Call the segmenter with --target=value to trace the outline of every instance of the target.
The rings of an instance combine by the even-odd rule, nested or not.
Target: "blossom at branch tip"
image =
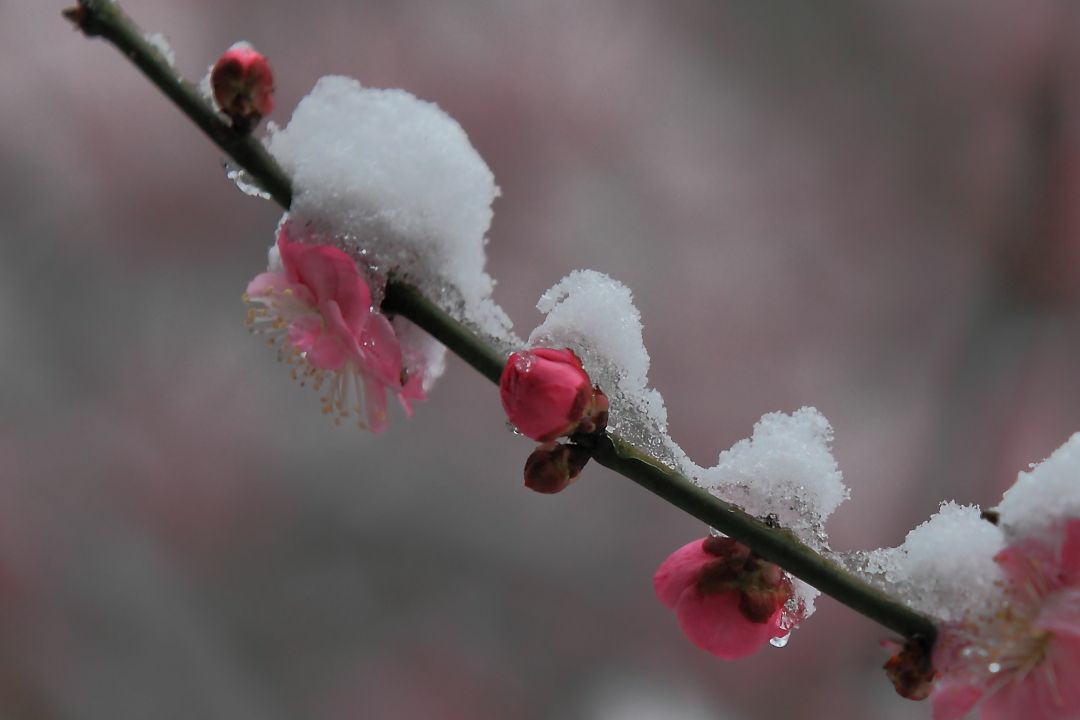
[[[790,581],[779,567],[758,557],[746,546],[730,538],[707,537],[690,543],[677,550],[662,563],[654,576],[654,588],[659,601],[675,611],[681,628],[692,643],[722,659],[737,659],[751,655],[771,639],[786,636],[789,631],[781,626],[782,611],[792,592]]]
[[[407,414],[411,415],[411,401],[426,399],[422,384],[422,368],[404,358],[400,343],[389,320],[372,307],[371,290],[352,259],[336,246],[299,243],[290,237],[287,223],[279,232],[270,270],[253,278],[243,298],[249,306],[247,322],[254,332],[270,335],[269,344],[278,347],[279,358],[292,366],[292,376],[322,392],[323,414],[336,414],[338,422],[355,413],[359,425],[379,433],[387,425],[387,391],[394,393]]]
[[[267,58],[245,42],[238,42],[231,47],[219,58],[211,69],[210,82],[214,100],[221,112],[229,117],[234,128],[240,132],[249,132],[258,124],[262,117],[269,115],[273,108],[273,94],[274,86],[273,75]]]
[[[1004,598],[993,613],[942,626],[934,650],[933,663],[939,679],[931,695],[934,720],[958,720],[977,706],[981,720],[1027,719],[1032,720],[1062,720],[1080,717],[1080,519],[1071,519],[1059,524],[1049,536],[1018,538],[993,558],[1005,574]]]
[[[536,348],[512,353],[500,377],[500,397],[505,411],[511,423],[524,435],[540,442],[547,442],[579,432],[593,433],[604,428],[607,422],[608,400],[598,388],[594,388],[577,355],[570,349]]]

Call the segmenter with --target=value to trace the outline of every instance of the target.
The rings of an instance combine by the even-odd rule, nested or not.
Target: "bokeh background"
[[[881,671],[883,630],[826,598],[786,648],[723,664],[688,644],[651,592],[651,572],[670,551],[704,532],[701,525],[597,466],[567,493],[543,498],[521,488],[520,468],[532,445],[507,433],[494,389],[457,360],[411,422],[399,417],[382,437],[334,427],[243,324],[242,288],[263,266],[279,211],[236,191],[224,177],[219,153],[111,47],[73,33],[51,0],[0,0],[0,718],[9,719],[678,720],[783,718],[929,718],[929,707],[897,699]],[[454,1],[131,0],[126,7],[147,30],[166,32],[182,71],[196,80],[232,41],[248,38],[273,59],[280,123],[321,74],[340,73],[435,100],[462,123],[502,186],[489,248],[497,295],[524,335],[540,320],[533,306],[541,292],[575,267],[600,269],[633,287],[674,436],[700,464],[748,434],[761,413],[817,405],[834,423],[836,455],[854,494],[829,524],[836,548],[892,546],[947,498],[992,505],[1017,473],[1080,428],[1080,10],[1070,2],[1049,0],[759,2],[755,0]]]

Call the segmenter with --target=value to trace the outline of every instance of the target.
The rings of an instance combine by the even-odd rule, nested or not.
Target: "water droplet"
[[[990,673],[997,673],[1001,671],[1002,667],[999,663],[993,662],[988,665],[988,669]]]
[[[769,640],[769,644],[777,648],[783,648],[788,644],[791,634],[790,633],[778,637],[774,637]]]
[[[508,430],[513,434],[520,437],[525,435],[521,432],[510,422],[506,421],[505,425]]]
[[[713,527],[709,527],[709,536],[716,538],[722,538],[727,537],[723,533]]]
[[[245,170],[229,162],[225,162],[224,165],[226,172],[227,178],[231,181],[243,192],[247,195],[264,199],[271,199],[271,194],[263,189]]]

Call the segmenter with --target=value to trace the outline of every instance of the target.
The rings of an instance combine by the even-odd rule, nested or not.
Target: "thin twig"
[[[610,432],[592,446],[593,456],[599,463],[628,478],[678,508],[752,548],[756,553],[858,612],[904,636],[931,646],[937,631],[934,621],[860,579],[798,540],[790,531],[750,516],[741,509],[706,492],[683,475]],[[112,0],[79,0],[79,6],[63,13],[87,35],[104,37],[122,52],[226,153],[267,191],[286,211],[291,204],[292,192],[290,180],[255,137],[235,132],[187,80],[181,77],[148,41],[143,33]],[[422,294],[419,289],[400,279],[390,278],[382,309],[408,318],[493,382],[497,383],[506,358]]]

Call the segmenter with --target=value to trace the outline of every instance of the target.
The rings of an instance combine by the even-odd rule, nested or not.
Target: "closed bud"
[[[592,396],[592,384],[577,355],[570,349],[537,348],[511,354],[500,378],[500,398],[510,422],[523,434],[539,442],[549,442],[558,437],[573,434],[584,416]]]
[[[273,77],[267,58],[245,42],[235,44],[220,57],[211,70],[210,82],[214,99],[219,109],[231,119],[234,129],[243,133],[250,132],[264,116],[268,115],[273,109]]]
[[[783,610],[792,593],[790,581],[780,568],[756,555],[745,545],[733,539],[710,537],[687,544],[667,558],[654,576],[654,586],[659,600],[675,611],[681,628],[694,644],[721,658],[734,659],[750,655],[771,639],[785,636],[789,631],[781,622]]]
[[[932,665],[931,656],[924,644],[914,640],[909,639],[902,642],[888,641],[881,644],[897,650],[882,667],[899,695],[907,699],[922,700],[929,696],[933,689],[936,673]]]
[[[562,491],[577,478],[590,457],[589,450],[576,444],[561,444],[554,442],[549,442],[537,447],[526,461],[524,472],[525,486],[534,491],[546,494],[552,494]]]

